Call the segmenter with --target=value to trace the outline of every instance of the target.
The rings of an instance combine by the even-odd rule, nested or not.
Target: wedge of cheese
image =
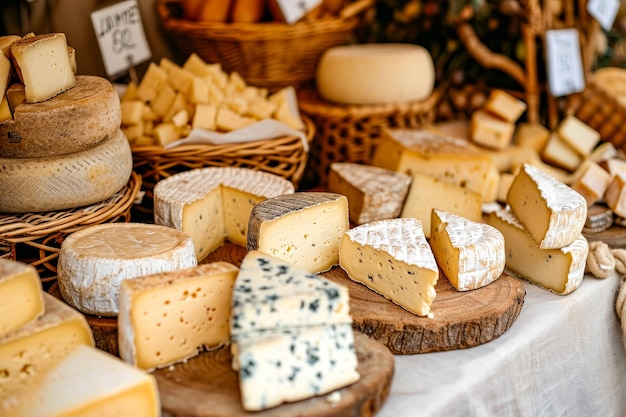
[[[311,273],[318,273],[327,271],[338,264],[339,252],[339,243],[343,234],[349,227],[349,211],[347,198],[341,194],[320,192],[300,192],[271,198],[256,205],[250,215],[247,249],[261,251],[288,262]]]
[[[538,154],[542,151],[548,140],[551,134],[550,130],[541,124],[537,123],[518,123],[515,134],[512,142],[517,146],[534,150]]]
[[[38,272],[34,267],[24,263],[0,258],[0,338],[8,333],[28,324],[34,321],[44,313],[44,304],[41,281]]]
[[[351,229],[344,234],[341,240],[339,262],[341,267],[353,281],[359,282],[416,315],[423,316],[431,316],[431,307],[436,295],[435,286],[439,276],[439,269],[432,251],[425,237],[421,222],[414,218],[399,218],[368,223]]]
[[[603,197],[612,179],[611,175],[597,163],[590,159],[586,159],[574,174],[574,177],[570,185],[573,189],[581,194],[585,198],[588,207],[592,206],[595,203],[600,201]]]
[[[579,167],[583,160],[583,157],[572,147],[566,142],[556,133],[552,133],[548,141],[542,151],[541,154],[542,159],[550,164],[569,171],[574,171]]]
[[[560,138],[575,150],[579,154],[585,157],[590,155],[593,150],[600,140],[600,134],[594,129],[583,122],[579,119],[572,115],[569,115],[558,124],[556,131]]]
[[[621,217],[626,217],[626,172],[624,173],[619,173],[613,177],[604,195],[604,199],[609,208],[617,215]]]
[[[159,393],[155,377],[125,363],[118,358],[98,349],[85,346],[79,346],[47,373],[37,388],[20,398],[19,405],[11,411],[11,417],[88,417],[92,416],[105,417],[134,416],[159,417],[161,413]]]
[[[120,289],[118,323],[118,336],[120,357],[138,368],[150,371],[186,360],[206,349],[215,348],[230,342],[229,321],[231,309],[231,296],[238,268],[228,262],[214,262],[195,267],[149,275],[123,281]]]
[[[587,202],[581,194],[532,165],[524,164],[512,182],[507,195],[507,201],[512,211],[541,249],[559,248],[569,245],[577,239],[581,233],[587,217]]]
[[[501,89],[493,89],[491,92],[483,107],[484,110],[492,114],[505,121],[512,123],[516,122],[527,109],[527,104]]]
[[[475,143],[486,148],[500,150],[506,148],[511,144],[516,125],[512,122],[500,119],[483,110],[476,110],[471,117],[471,140]]]
[[[159,225],[138,223],[107,223],[88,227],[71,234],[63,241],[60,248],[57,267],[59,288],[65,301],[84,313],[101,316],[117,316],[120,285],[124,280],[152,274],[197,266],[192,239],[183,232]]]
[[[348,198],[350,218],[351,222],[357,225],[374,221],[398,217],[401,212],[411,181],[410,176],[389,170],[373,166],[346,162],[336,162],[331,164],[328,181],[328,191],[344,195]]]
[[[453,287],[459,291],[465,291],[477,289],[488,285],[496,280],[501,276],[505,266],[505,242],[502,233],[492,226],[440,210],[434,209],[432,213],[430,240],[431,249],[439,266]]]
[[[588,252],[588,243],[580,233],[573,242],[563,247],[551,249],[541,249],[511,211],[503,209],[489,213],[487,223],[500,231],[504,235],[506,251],[506,270],[532,282],[557,294],[566,295],[577,289],[583,280]]]

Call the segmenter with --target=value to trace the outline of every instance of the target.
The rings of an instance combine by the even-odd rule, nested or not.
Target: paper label
[[[321,4],[321,0],[276,0],[276,3],[280,9],[283,16],[288,24],[292,24],[298,21],[311,10],[315,7]]]
[[[619,0],[589,0],[587,4],[587,10],[591,16],[592,16],[597,20],[604,30],[609,31],[612,29],[615,20],[620,7],[620,3]]]
[[[108,7],[95,11],[91,15],[92,24],[96,35],[107,75],[111,78],[119,76],[130,68],[150,59],[151,53],[145,34],[139,8],[136,0],[126,0]]]
[[[552,96],[559,97],[582,91],[585,87],[585,82],[578,31],[575,29],[559,29],[546,31],[546,56],[549,88]]]

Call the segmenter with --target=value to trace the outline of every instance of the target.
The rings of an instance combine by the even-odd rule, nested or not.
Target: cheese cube
[[[8,87],[6,93],[6,97],[10,109],[11,115],[13,115],[17,106],[25,102],[26,100],[25,92],[23,84],[15,83]]]
[[[377,221],[354,227],[345,233],[341,240],[339,263],[351,279],[364,285],[412,313],[421,316],[430,316],[432,304],[436,295],[435,286],[439,276],[439,270],[435,259],[424,233],[421,221],[414,218],[399,218]]]
[[[552,133],[541,154],[543,160],[558,167],[571,171],[575,171],[579,167],[583,160],[583,157],[573,148],[558,135],[556,133]]]
[[[581,194],[585,198],[588,207],[601,200],[612,179],[611,175],[599,165],[591,159],[586,159],[576,172],[573,181],[569,184],[573,189]]]
[[[465,291],[477,289],[490,284],[500,277],[505,267],[505,242],[502,233],[492,226],[479,222],[473,221],[457,215],[440,210],[434,209],[432,213],[430,240],[430,244],[437,263],[453,287],[459,291]]]
[[[135,416],[156,417],[161,415],[159,391],[154,377],[125,363],[118,358],[98,349],[83,346],[79,346],[53,368],[42,380],[37,388],[20,399],[18,408],[11,410],[11,417],[85,417],[89,416],[108,417]]]
[[[604,199],[606,203],[617,216],[626,217],[626,173],[619,173],[613,177],[604,195]]]
[[[11,59],[11,49],[10,51],[11,46],[14,42],[19,40],[23,38],[22,37],[18,35],[3,35],[5,36],[0,36],[0,50],[7,58]]]
[[[559,248],[545,249],[540,248],[512,212],[504,209],[492,212],[488,215],[487,223],[500,231],[504,235],[506,251],[506,269],[515,274],[557,294],[564,295],[569,294],[580,286],[584,276],[588,250],[588,244],[585,238],[579,234],[572,243]]]
[[[582,156],[588,156],[600,140],[600,134],[595,130],[574,116],[570,115],[565,118],[557,127],[556,132],[560,138]]]
[[[313,192],[301,192],[269,198],[253,207],[249,220],[247,249],[260,251],[289,262],[298,267],[312,273],[326,272],[338,263],[339,253],[339,243],[343,234],[349,227],[348,201],[346,197],[335,193]]]
[[[26,101],[33,103],[44,101],[61,93],[73,87],[76,82],[69,55],[65,34],[61,33],[52,33],[23,38],[11,44],[11,52],[15,65],[19,68],[18,73],[25,88]]]
[[[516,217],[542,249],[560,248],[568,245],[578,238],[582,231],[587,217],[587,203],[581,194],[530,164],[523,164],[511,185],[507,197],[507,201]]]
[[[168,75],[166,71],[153,62],[151,62],[148,67],[141,81],[137,87],[136,95],[145,102],[152,102],[168,82]]]
[[[613,143],[609,142],[604,142],[597,146],[592,152],[589,156],[589,160],[590,159],[599,164],[605,161],[618,157],[618,153],[617,149]]]
[[[626,160],[616,158],[612,158],[601,163],[602,167],[609,172],[610,176],[613,177],[618,174],[623,172],[626,173]]]
[[[480,221],[482,214],[482,200],[480,194],[454,184],[446,182],[434,177],[417,173],[414,173],[408,195],[400,216],[406,218],[410,217],[419,219],[423,226],[424,234],[429,238],[431,229],[431,213],[432,209],[439,209],[462,216],[474,221]]]
[[[0,338],[10,332],[28,324],[34,321],[44,313],[44,304],[42,292],[42,287],[39,275],[34,267],[24,263],[4,259],[0,259]]]
[[[509,189],[516,175],[512,173],[500,173],[500,179],[497,197],[497,201],[501,203],[506,203]]]
[[[511,144],[515,126],[512,122],[504,121],[493,116],[485,111],[477,110],[472,114],[471,121],[471,140],[477,144],[492,149],[503,149],[507,147]]]
[[[527,107],[526,103],[520,100],[503,90],[495,89],[490,94],[483,107],[483,109],[492,114],[505,121],[512,123],[518,120],[521,115],[526,111]]]
[[[250,117],[241,116],[226,106],[222,106],[218,108],[215,120],[216,128],[222,131],[227,132],[243,128],[248,126],[256,122],[256,120]]]
[[[179,127],[172,122],[165,123],[161,123],[155,126],[153,130],[153,135],[157,141],[160,146],[165,146],[176,141],[181,138]]]
[[[182,68],[199,77],[203,77],[209,75],[210,75],[210,71],[207,67],[206,63],[197,53],[193,52],[187,58],[183,64]]]
[[[145,105],[142,101],[136,100],[130,101],[121,101],[120,105],[121,107],[121,121],[122,125],[130,125],[137,124],[141,123]]]
[[[150,107],[154,113],[158,116],[162,118],[168,113],[176,97],[176,92],[169,84],[165,84],[158,92],[155,97],[150,103]]]
[[[264,98],[260,97],[254,97],[248,102],[248,106],[245,113],[246,116],[249,116],[259,120],[270,118],[276,109],[276,104],[269,101]]]
[[[516,131],[513,141],[514,144],[519,147],[532,149],[539,153],[543,150],[551,134],[550,130],[538,123],[518,123]]]

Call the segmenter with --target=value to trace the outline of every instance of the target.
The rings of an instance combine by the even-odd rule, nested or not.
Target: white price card
[[[587,10],[591,16],[595,18],[605,31],[610,31],[612,28],[620,7],[620,0],[589,0],[587,4]]]
[[[320,4],[322,0],[276,0],[276,4],[279,8],[283,17],[288,24],[293,24],[299,20],[307,13],[315,7],[316,7]]]
[[[91,18],[100,49],[107,75],[111,78],[121,75],[131,67],[150,59],[151,53],[146,37],[138,5],[136,0],[127,0],[93,12]]]
[[[545,36],[546,42],[546,57],[548,76],[548,82],[551,95],[555,97],[559,97],[582,91],[585,87],[585,81],[581,53],[581,49],[578,30],[573,29],[560,29],[547,31]]]

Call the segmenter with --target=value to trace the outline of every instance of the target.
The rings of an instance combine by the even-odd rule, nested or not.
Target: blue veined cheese
[[[244,258],[234,285],[230,323],[232,335],[236,336],[255,330],[283,328],[291,326],[301,326],[343,323],[350,324],[352,320],[349,314],[349,294],[347,288],[323,277],[307,272],[279,259],[257,251],[251,251]]]
[[[436,295],[435,287],[439,274],[439,270],[435,258],[423,231],[421,222],[414,218],[399,218],[373,222],[358,226],[346,232],[341,240],[339,260],[340,265],[351,279],[361,283],[409,311],[420,316],[431,316],[431,307]]]
[[[231,347],[233,355],[233,369],[238,370],[242,405],[245,410],[256,411],[274,407],[286,402],[297,401],[328,393],[356,382],[361,377],[357,371],[358,361],[354,344],[354,336],[351,324],[326,325],[249,332],[238,336],[233,340]]]
[[[433,209],[432,214],[430,240],[431,248],[439,266],[453,287],[460,291],[472,290],[483,287],[497,280],[501,275],[505,267],[505,254],[504,237],[500,231],[492,226],[444,211]]]

